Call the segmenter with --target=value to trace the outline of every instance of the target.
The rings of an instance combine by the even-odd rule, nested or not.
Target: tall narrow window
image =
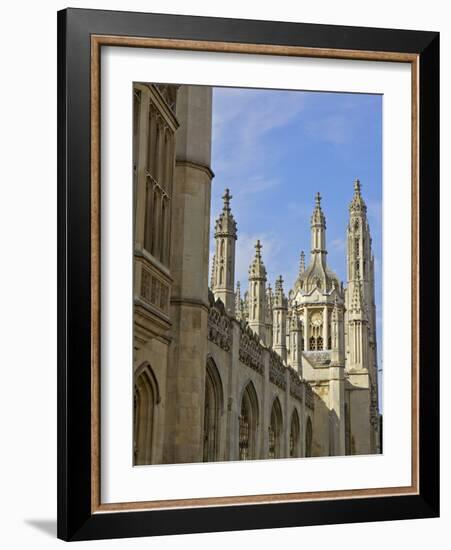
[[[150,464],[153,459],[153,448],[155,436],[154,432],[155,416],[155,408],[159,399],[157,382],[152,370],[148,363],[138,369],[135,379],[134,390],[134,428],[133,432],[134,436],[133,455],[135,465]]]
[[[252,382],[249,382],[243,393],[240,410],[239,423],[239,460],[246,460],[255,459],[257,456],[256,442],[257,444],[258,416],[258,404],[256,392]]]
[[[144,248],[157,260],[169,268],[170,252],[170,229],[172,186],[175,159],[174,136],[174,126],[176,122],[174,118],[161,109],[155,95],[160,95],[156,87],[150,85],[149,108],[149,118],[147,142],[148,146],[147,157],[147,194],[145,218],[145,229]]]
[[[281,450],[282,428],[282,413],[280,403],[278,397],[274,401],[271,412],[269,431],[269,450],[268,454],[269,458],[273,459],[281,457]]]
[[[309,340],[309,349],[312,350],[316,350],[316,339],[313,335]]]
[[[214,363],[211,359],[207,363],[206,371],[205,392],[204,417],[203,456],[203,462],[209,462],[214,461],[219,459],[220,425],[220,421],[222,410],[223,396],[221,379]]]
[[[291,419],[290,428],[290,450],[289,448],[291,458],[300,456],[299,455],[300,428],[299,416],[296,409],[294,409]]]

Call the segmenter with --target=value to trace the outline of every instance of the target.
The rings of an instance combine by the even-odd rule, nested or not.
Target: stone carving
[[[162,311],[167,314],[168,313],[169,295],[169,287],[158,278],[153,275],[150,271],[144,267],[142,268],[141,287],[141,296],[145,301],[161,310]]]
[[[239,357],[240,361],[261,374],[263,374],[264,367],[263,360],[263,348],[258,337],[243,320],[240,324],[240,334]]]
[[[305,388],[305,405],[312,410],[314,409],[314,392],[312,388],[309,384],[304,384]]]
[[[230,351],[232,338],[231,333],[231,322],[225,311],[224,305],[220,299],[215,301],[211,292],[209,293],[210,307],[208,317],[208,339],[226,351]]]
[[[294,397],[301,401],[302,401],[303,389],[303,384],[297,372],[293,368],[289,367],[290,381],[290,394]]]
[[[271,382],[285,391],[287,386],[286,377],[286,369],[281,358],[277,353],[270,349],[270,362],[269,377]]]
[[[307,359],[311,363],[318,365],[326,365],[330,363],[330,351],[304,351],[303,354]]]

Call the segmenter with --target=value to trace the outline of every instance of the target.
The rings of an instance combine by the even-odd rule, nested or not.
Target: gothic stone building
[[[134,188],[134,464],[175,463],[380,453],[374,284],[374,266],[369,228],[359,182],[355,181],[347,231],[347,284],[345,288],[327,264],[326,223],[318,193],[311,220],[311,253],[308,267],[302,252],[299,276],[287,296],[281,276],[275,282],[274,292],[269,285],[260,242],[256,242],[254,259],[250,258],[248,288],[243,294],[235,280],[235,249],[238,236],[236,222],[231,211],[229,190],[225,190],[223,208],[214,226],[215,247],[210,286],[208,282],[210,229],[212,89],[208,87],[138,84],[134,86],[133,184]]]

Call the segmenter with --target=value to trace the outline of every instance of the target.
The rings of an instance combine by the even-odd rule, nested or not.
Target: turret
[[[238,281],[236,286],[235,299],[235,316],[238,321],[245,320],[244,302],[241,298],[241,295],[240,282]]]
[[[272,289],[269,284],[266,290],[266,345],[271,348],[273,344],[273,294]]]
[[[291,366],[297,371],[302,379],[302,326],[299,317],[293,308],[291,315],[290,328],[290,346]]]
[[[283,280],[281,275],[276,281],[273,304],[273,348],[282,358],[286,363],[287,357],[287,348],[286,344],[287,326],[287,299],[283,291]]]
[[[266,270],[261,255],[262,245],[258,239],[255,248],[255,256],[249,268],[248,314],[248,322],[250,327],[259,337],[265,344],[266,328],[266,295],[265,291],[266,287]]]
[[[230,201],[232,197],[228,189],[226,189],[223,198],[223,208],[222,212],[216,221],[214,234],[216,243],[213,263],[212,290],[216,299],[220,299],[224,304],[226,310],[229,315],[234,316],[235,310],[234,276],[235,268],[235,244],[237,237],[237,228],[236,223],[230,209]]]
[[[319,192],[315,195],[315,207],[311,219],[311,253],[313,259],[313,255],[320,255],[321,257],[326,254],[326,225],[324,213],[322,212],[321,205],[321,196]]]

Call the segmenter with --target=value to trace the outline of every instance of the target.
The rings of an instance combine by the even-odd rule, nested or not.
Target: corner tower
[[[346,304],[345,326],[346,352],[346,370],[349,376],[349,389],[347,397],[347,453],[359,454],[380,452],[378,397],[376,328],[374,260],[369,224],[367,218],[367,207],[361,193],[361,183],[357,178],[354,183],[354,193],[349,208],[349,221],[347,231],[347,273],[348,281],[345,298]]]

